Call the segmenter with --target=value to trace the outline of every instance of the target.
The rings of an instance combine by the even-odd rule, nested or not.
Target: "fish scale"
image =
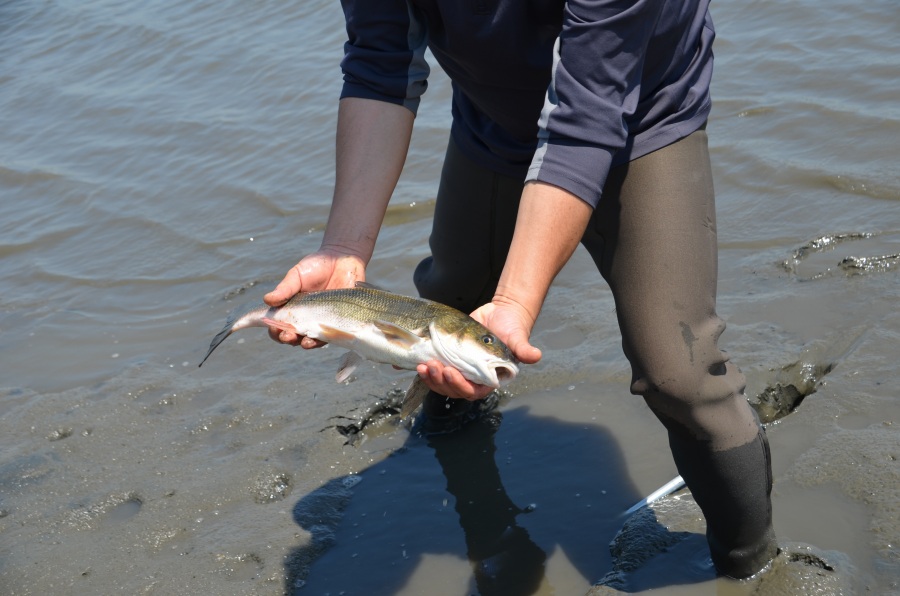
[[[297,295],[284,306],[307,306],[312,309],[320,306],[331,316],[335,315],[350,318],[358,317],[362,311],[369,317],[378,318],[377,315],[413,330],[427,329],[429,322],[441,316],[443,311],[454,309],[438,303],[389,293],[382,291],[363,287],[351,289],[341,289]]]

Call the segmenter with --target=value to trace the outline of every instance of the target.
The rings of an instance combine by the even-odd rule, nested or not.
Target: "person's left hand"
[[[496,336],[508,346],[520,363],[533,364],[541,359],[541,351],[529,343],[529,336],[535,320],[526,309],[515,302],[496,297],[493,302],[487,304],[474,311],[471,316],[493,332]],[[418,374],[429,388],[439,394],[454,398],[476,400],[486,397],[494,388],[473,383],[464,378],[457,369],[433,360],[417,366]]]

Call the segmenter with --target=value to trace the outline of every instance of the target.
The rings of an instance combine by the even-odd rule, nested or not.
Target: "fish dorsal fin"
[[[353,351],[349,351],[344,354],[340,362],[338,370],[336,374],[336,383],[342,383],[348,379],[358,366],[362,363],[363,359],[360,355]]]
[[[387,321],[381,320],[376,320],[372,323],[378,330],[382,332],[389,342],[396,344],[403,348],[407,349],[412,347],[423,341],[421,337],[409,330]]]

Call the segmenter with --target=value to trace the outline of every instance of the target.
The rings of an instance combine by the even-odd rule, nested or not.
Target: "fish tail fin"
[[[236,309],[229,314],[225,327],[212,339],[207,353],[198,366],[199,368],[205,362],[216,348],[228,337],[236,331],[250,327],[267,327],[263,320],[268,313],[273,309],[267,306],[252,305],[249,309],[246,307]]]
[[[205,356],[199,364],[198,367],[202,367],[202,366],[216,348],[220,344],[230,335],[235,331],[230,327],[227,326],[215,336],[211,342],[208,351]]]

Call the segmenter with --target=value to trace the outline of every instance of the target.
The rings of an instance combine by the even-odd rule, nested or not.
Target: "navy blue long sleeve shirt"
[[[706,0],[342,0],[348,35],[342,67],[345,79],[341,97],[361,97],[404,105],[415,113],[430,71],[424,55],[427,46],[452,82],[452,136],[463,152],[477,162],[497,172],[556,185],[597,206],[609,169],[668,145],[699,129],[709,115],[714,32]]]

